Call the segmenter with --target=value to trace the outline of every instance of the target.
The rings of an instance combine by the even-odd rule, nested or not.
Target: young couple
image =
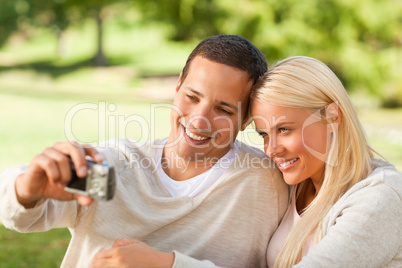
[[[0,220],[6,227],[22,232],[45,231],[52,228],[68,227],[73,235],[61,267],[272,267],[397,267],[402,265],[402,230],[399,223],[402,219],[402,176],[391,164],[374,158],[348,96],[339,80],[329,68],[319,61],[308,57],[292,57],[280,62],[268,72],[265,58],[259,50],[244,38],[238,36],[222,35],[208,38],[200,43],[190,55],[177,83],[169,137],[142,143],[126,139],[95,148],[73,142],[58,143],[34,157],[29,166],[14,166],[3,172],[0,179]],[[71,176],[67,155],[71,157],[80,177],[84,177],[87,171],[85,156],[89,156],[98,162],[105,160],[115,166],[117,178],[115,197],[111,201],[103,202],[65,192],[63,188]],[[256,129],[263,139],[266,156],[260,151],[235,140],[238,132],[246,127],[252,116]],[[131,155],[154,159],[150,166],[132,165]],[[165,163],[178,158],[187,161],[186,170]],[[277,164],[266,166],[267,156]]]

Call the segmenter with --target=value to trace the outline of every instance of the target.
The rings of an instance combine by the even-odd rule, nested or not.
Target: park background
[[[250,39],[266,56],[270,66],[280,59],[296,55],[304,55],[318,58],[330,66],[341,79],[352,98],[372,146],[402,171],[402,2],[398,0],[157,0],[114,0],[0,0],[0,171],[13,164],[26,163],[36,154],[56,141],[75,139],[82,142],[95,143],[117,136],[129,136],[141,141],[166,136],[170,129],[169,110],[178,76],[190,52],[199,41],[211,35],[222,34],[238,34]],[[59,267],[70,237],[66,228],[39,234],[19,234],[0,225],[0,267]],[[262,143],[251,129],[240,135],[240,139],[261,148]]]

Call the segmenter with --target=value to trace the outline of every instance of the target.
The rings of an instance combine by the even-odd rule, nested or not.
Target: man
[[[190,55],[177,84],[171,118],[172,129],[168,138],[151,141],[142,144],[124,138],[96,149],[73,142],[57,143],[36,156],[28,167],[14,167],[4,172],[0,181],[0,219],[5,226],[22,232],[43,231],[58,227],[68,227],[73,235],[61,267],[87,267],[95,256],[92,267],[122,267],[127,258],[139,265],[143,260],[133,258],[146,256],[146,265],[162,265],[180,267],[209,266],[211,260],[214,264],[229,267],[266,267],[266,251],[268,242],[286,209],[288,192],[279,172],[263,153],[235,140],[239,130],[243,130],[247,125],[247,114],[250,91],[268,67],[261,52],[247,40],[239,36],[222,35],[208,38],[200,43]],[[100,202],[65,192],[62,187],[72,178],[67,155],[73,160],[78,176],[84,177],[87,173],[85,154],[99,162],[105,159],[115,167],[117,179],[115,198],[108,202]],[[138,254],[147,251],[153,254]],[[117,240],[121,238],[136,240]]]

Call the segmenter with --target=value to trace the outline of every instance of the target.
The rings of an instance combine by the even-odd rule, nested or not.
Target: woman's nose
[[[275,135],[272,136],[271,135],[269,141],[266,141],[265,144],[265,152],[268,157],[272,158],[283,151],[283,147],[279,144],[278,145],[278,141]]]

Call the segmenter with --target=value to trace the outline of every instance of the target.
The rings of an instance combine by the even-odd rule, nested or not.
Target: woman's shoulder
[[[372,166],[373,170],[371,174],[367,178],[361,182],[362,186],[369,185],[383,184],[389,187],[397,192],[402,197],[402,173],[397,171],[394,165],[390,163],[380,159],[372,159]]]
[[[309,254],[303,263],[307,266],[308,262],[317,263],[330,255],[329,261],[335,261],[332,266],[342,267],[353,266],[368,267],[366,266],[379,267],[391,266],[396,264],[400,266],[399,260],[401,255],[402,233],[400,226],[402,219],[402,175],[389,162],[373,159],[372,164],[373,171],[364,179],[349,189],[332,207],[325,217],[322,225],[324,238]]]
[[[346,219],[343,223],[356,223],[357,228],[361,228],[366,225],[364,222],[370,221],[373,222],[372,227],[364,227],[370,229],[370,231],[374,230],[380,226],[399,224],[402,220],[402,174],[395,169],[392,164],[379,160],[373,160],[373,171],[369,176],[353,186],[334,204],[326,216],[324,226],[330,227],[342,221],[338,218]],[[362,225],[357,224],[362,223]]]
[[[361,198],[369,197],[372,202],[382,202],[397,201],[402,205],[402,173],[398,172],[392,164],[383,160],[377,159],[372,159],[372,167],[373,171],[364,179],[349,189],[341,199],[348,200],[355,200]]]

